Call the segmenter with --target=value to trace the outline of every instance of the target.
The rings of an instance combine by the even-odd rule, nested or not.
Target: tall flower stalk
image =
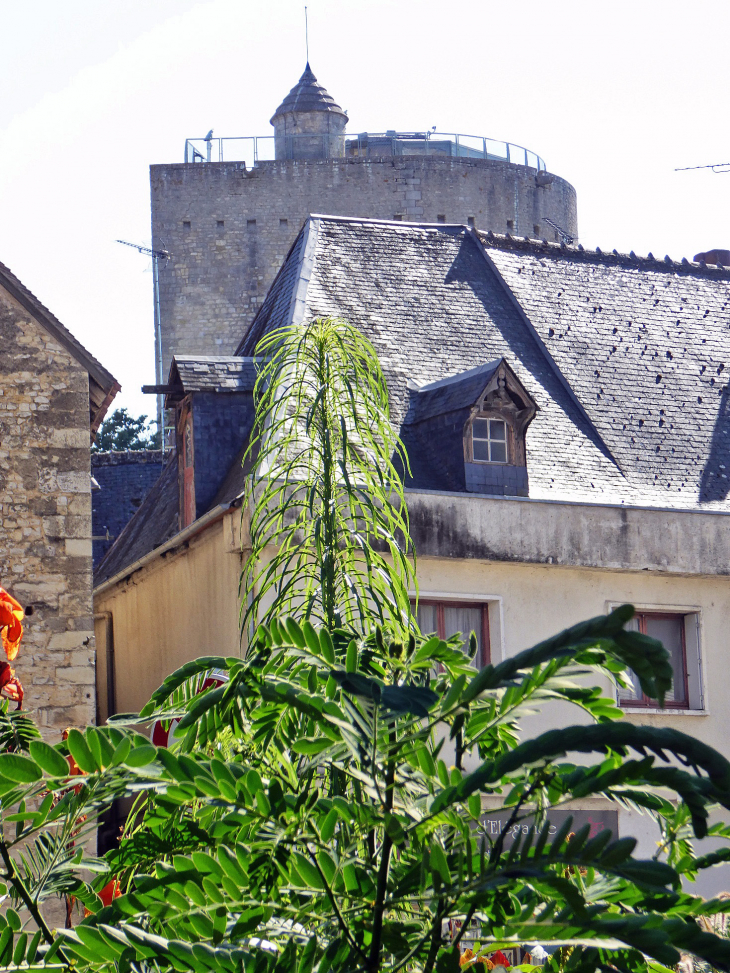
[[[330,629],[342,625],[365,632],[379,622],[400,633],[412,627],[409,589],[415,589],[414,557],[400,471],[409,469],[405,449],[391,426],[387,386],[374,347],[360,332],[342,319],[320,318],[267,333],[255,350],[262,364],[255,388],[256,422],[244,463],[250,466],[244,510],[250,510],[250,553],[242,575],[244,629],[268,618],[293,612]]]

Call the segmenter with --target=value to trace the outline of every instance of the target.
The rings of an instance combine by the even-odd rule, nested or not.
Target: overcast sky
[[[519,0],[309,0],[310,60],[314,73],[351,117],[351,132],[436,128],[517,142],[540,154],[553,171],[576,186],[581,243],[588,246],[690,258],[699,250],[730,246],[730,176],[703,171],[676,173],[674,168],[730,161],[727,115],[727,45],[730,34],[730,4],[697,5],[669,0]],[[140,384],[154,381],[152,283],[147,258],[115,242],[117,238],[150,245],[148,165],[182,161],[185,137],[202,137],[212,126],[217,136],[269,134],[272,112],[301,75],[305,61],[302,2],[285,0],[0,0],[0,258],[123,383],[115,404],[153,414],[154,400],[139,393]]]

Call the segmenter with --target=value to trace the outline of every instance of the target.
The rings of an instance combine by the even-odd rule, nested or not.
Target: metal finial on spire
[[[307,64],[309,63],[308,40],[308,17],[307,8],[306,4],[304,8],[305,14],[305,36],[306,56]]]

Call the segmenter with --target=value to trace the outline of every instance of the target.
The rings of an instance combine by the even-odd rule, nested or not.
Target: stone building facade
[[[559,242],[558,226],[572,239],[578,238],[576,191],[568,182],[546,171],[534,155],[535,167],[492,157],[485,147],[483,159],[455,141],[392,135],[385,137],[345,136],[346,115],[315,78],[308,66],[304,74],[274,114],[276,158],[249,166],[239,161],[156,165],[151,166],[152,247],[170,254],[159,262],[159,295],[163,377],[167,376],[172,355],[232,355],[243,332],[254,317],[306,218],[313,213],[425,223],[458,223],[501,232]]]
[[[26,693],[26,708],[35,715],[42,731],[55,742],[64,726],[93,724],[96,715],[95,648],[93,637],[90,442],[119,385],[7,268],[0,265],[0,336],[3,352],[0,358],[0,581],[27,609],[24,640],[14,666]]]

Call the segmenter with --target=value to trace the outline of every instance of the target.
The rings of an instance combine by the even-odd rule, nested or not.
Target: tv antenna
[[[572,245],[574,241],[574,237],[561,227],[549,218],[543,217],[543,221],[553,228],[561,237],[561,242],[567,245]]]
[[[726,163],[722,163],[689,167],[677,168],[673,171],[688,171],[704,169],[711,169],[713,173],[720,174],[730,172],[730,162]]]
[[[306,55],[306,59],[308,65],[309,63],[308,37],[308,9],[306,4],[304,8],[305,16],[305,37]]]
[[[118,239],[116,242],[136,249],[139,253],[151,257],[152,261],[153,275],[154,315],[155,361],[156,384],[163,385],[162,368],[161,326],[159,286],[159,260],[168,260],[171,256],[170,252],[165,249],[156,249]],[[166,439],[164,426],[163,403],[163,395],[157,394],[157,427],[160,434],[160,439],[163,457],[164,456]]]

